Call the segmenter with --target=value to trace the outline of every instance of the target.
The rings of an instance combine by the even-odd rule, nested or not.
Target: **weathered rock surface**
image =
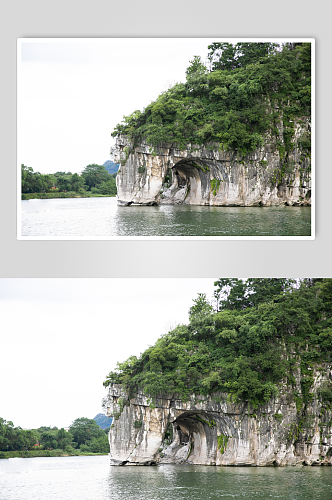
[[[111,465],[146,465],[172,463],[184,463],[208,465],[249,465],[253,466],[286,465],[332,465],[332,406],[321,401],[316,395],[307,404],[297,407],[287,393],[281,394],[279,398],[255,410],[251,409],[247,403],[237,404],[227,402],[226,394],[215,394],[211,397],[191,396],[189,401],[185,403],[170,394],[150,400],[140,391],[130,401],[120,386],[114,385],[109,388],[109,396],[106,404],[108,415],[115,417],[109,433]],[[316,374],[316,387],[322,379],[321,374]],[[331,377],[330,367],[326,374]]]
[[[144,205],[161,204],[184,204],[222,206],[267,206],[284,204],[291,205],[311,205],[311,186],[310,159],[303,156],[299,142],[305,130],[302,125],[295,125],[292,151],[288,154],[287,165],[279,153],[284,154],[284,149],[278,148],[275,138],[267,137],[265,145],[251,154],[243,157],[235,152],[220,151],[217,144],[210,144],[205,147],[200,147],[188,144],[185,150],[180,150],[168,144],[154,150],[144,142],[134,148],[125,136],[118,136],[116,144],[115,161],[121,163],[117,177],[118,205],[140,204]]]

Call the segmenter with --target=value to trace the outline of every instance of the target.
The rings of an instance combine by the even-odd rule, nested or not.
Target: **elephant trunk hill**
[[[332,443],[331,439],[332,411],[324,411],[319,401],[315,399],[308,404],[302,418],[301,426],[295,402],[289,402],[286,393],[255,410],[245,403],[240,404],[228,403],[226,394],[216,394],[212,397],[204,397],[193,395],[185,403],[171,395],[163,395],[152,400],[141,392],[136,394],[130,401],[120,387],[115,385],[109,389],[108,413],[112,415],[120,413],[110,429],[110,451],[111,465],[147,465],[184,463],[206,465],[270,466],[275,465],[332,465]],[[331,376],[330,368],[326,376]]]
[[[141,465],[171,463],[186,463],[208,465],[332,465],[332,279],[318,279],[297,280],[276,278],[220,279],[214,285],[218,287],[214,295],[218,302],[217,313],[201,293],[189,311],[189,325],[180,325],[162,337],[138,357],[132,356],[108,375],[104,384],[110,388],[104,405],[108,415],[114,417],[109,436],[111,463],[115,465]]]
[[[118,162],[125,157],[123,152],[126,147],[132,151],[120,169],[117,178],[118,205],[129,205],[133,204],[148,205],[183,204],[221,206],[268,206],[284,204],[290,206],[311,205],[311,173],[309,158],[302,159],[301,151],[295,139],[292,152],[288,155],[288,161],[292,163],[292,168],[280,176],[282,165],[278,149],[270,142],[266,142],[263,147],[244,157],[240,156],[236,151],[225,152],[218,149],[218,144],[209,144],[202,147],[187,145],[186,149],[182,150],[169,145],[157,148],[153,155],[145,142],[133,148],[125,136],[117,138]],[[300,137],[302,129],[300,124],[296,130]]]
[[[177,84],[163,93],[142,111],[136,110],[117,125],[112,134],[117,140],[113,152],[115,161],[121,163],[117,178],[118,203],[122,205],[187,204],[217,206],[234,206],[311,205],[311,43],[239,43],[234,46],[227,43],[214,43],[208,47],[209,68],[195,55],[186,71],[186,82]]]

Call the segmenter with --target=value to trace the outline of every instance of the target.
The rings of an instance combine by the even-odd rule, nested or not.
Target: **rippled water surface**
[[[213,467],[184,465],[176,466],[168,465],[156,467],[110,467],[108,456],[98,457],[71,457],[18,459],[0,460],[0,500],[7,500],[121,500],[212,500],[222,498],[246,499],[311,500],[332,500],[332,467],[290,467],[280,468],[268,467],[264,468],[248,467]]]
[[[115,198],[79,198],[75,199],[22,200],[22,236],[94,237],[127,236],[310,236],[311,232],[310,220],[311,216],[311,207],[215,207],[182,205],[178,206],[140,206],[118,207]]]

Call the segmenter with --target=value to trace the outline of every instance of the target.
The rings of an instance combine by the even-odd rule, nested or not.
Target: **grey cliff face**
[[[266,137],[266,144],[245,158],[235,152],[227,153],[218,149],[218,144],[210,144],[205,147],[200,147],[188,144],[185,150],[177,149],[171,145],[165,145],[154,150],[144,142],[134,148],[124,135],[117,138],[115,161],[122,163],[117,175],[118,205],[186,204],[218,206],[267,206],[284,204],[289,205],[311,205],[311,184],[310,159],[305,157],[301,151],[300,140],[303,133],[302,125],[296,125],[292,151],[288,154],[287,165],[282,157],[284,153],[270,137]]]
[[[108,415],[114,417],[109,436],[111,465],[135,465],[178,464],[183,463],[220,466],[233,465],[269,466],[274,465],[332,465],[332,407],[324,405],[317,397],[313,397],[303,408],[297,408],[295,402],[290,401],[289,394],[281,394],[279,398],[255,410],[249,407],[247,403],[237,404],[229,403],[225,394],[215,394],[211,397],[191,396],[187,403],[168,395],[158,398],[149,399],[140,391],[130,401],[119,385],[112,385],[109,390],[108,400],[106,404]],[[315,378],[319,383],[320,374]]]

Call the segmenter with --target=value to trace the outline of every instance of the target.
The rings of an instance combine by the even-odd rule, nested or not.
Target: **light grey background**
[[[0,1],[2,24],[0,49],[1,53],[1,189],[1,246],[0,277],[175,277],[260,276],[332,276],[331,202],[332,170],[330,165],[331,65],[330,23],[331,2],[322,0],[309,1],[301,0],[274,1],[166,0],[117,1],[83,0],[21,0]],[[94,241],[17,241],[16,236],[16,40],[20,37],[165,37],[169,36],[186,37],[312,37],[316,39],[316,240],[312,241]]]

